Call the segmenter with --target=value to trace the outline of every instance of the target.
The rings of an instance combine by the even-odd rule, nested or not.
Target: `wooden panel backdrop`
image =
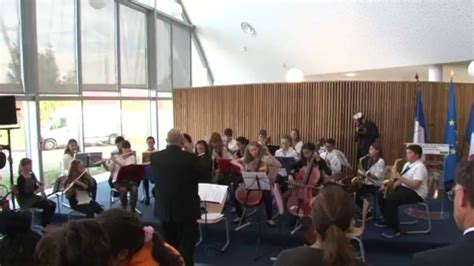
[[[319,82],[236,85],[174,90],[174,123],[176,127],[190,134],[195,140],[208,138],[213,131],[222,133],[224,128],[229,127],[234,129],[234,136],[244,136],[256,141],[259,129],[267,129],[272,138],[272,143],[277,145],[281,136],[290,132],[291,128],[298,128],[304,141],[315,141],[322,136],[335,138],[337,146],[355,163],[356,145],[353,140],[355,129],[351,114],[361,110],[368,119],[374,121],[379,127],[384,156],[390,163],[404,154],[403,144],[412,140],[415,114],[416,82],[380,82],[336,81],[334,82]],[[420,87],[422,92],[425,115],[430,142],[439,143],[443,141],[445,121],[447,116],[449,83],[421,82]],[[456,92],[459,139],[460,148],[464,149],[464,135],[471,106],[474,100],[474,84],[455,84]]]

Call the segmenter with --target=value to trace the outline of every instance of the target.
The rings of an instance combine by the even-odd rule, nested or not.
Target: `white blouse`
[[[366,171],[366,175],[371,174],[371,177],[364,178],[364,183],[368,185],[373,185],[378,187],[382,187],[386,172],[386,165],[385,161],[381,158],[379,158],[379,160],[374,164]],[[370,178],[374,177],[377,179]]]
[[[114,155],[115,160],[120,164],[115,163],[111,160],[107,160],[106,163],[107,168],[112,174],[112,183],[115,183],[117,179],[118,173],[121,167],[120,165],[125,166],[133,164],[136,164],[137,161],[135,155],[131,155],[126,157],[118,155]]]
[[[61,174],[64,176],[67,176],[69,172],[69,170],[71,163],[74,159],[73,156],[70,155],[66,153],[66,154],[63,155],[62,166],[62,170]]]

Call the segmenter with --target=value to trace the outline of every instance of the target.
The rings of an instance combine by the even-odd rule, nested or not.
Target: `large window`
[[[167,144],[166,140],[167,134],[169,130],[173,128],[173,105],[172,100],[159,100],[157,101],[158,109],[158,119],[159,149],[165,149]]]
[[[170,24],[161,20],[157,19],[156,26],[157,34],[157,73],[158,91],[171,91],[172,86],[171,65],[171,49]]]
[[[0,77],[0,91],[5,92],[22,92],[21,79],[21,74],[20,37],[20,29],[19,1],[15,0],[0,0]]]
[[[77,92],[77,83],[75,61],[75,1],[69,0],[37,0],[36,3],[38,54],[38,69],[39,91],[43,93],[51,93],[60,94]]]
[[[120,45],[121,79],[121,85],[132,87],[146,87],[147,72],[146,59],[146,18],[145,14],[125,6],[120,6]]]
[[[81,41],[82,63],[82,81],[84,90],[116,90],[115,59],[115,28],[114,17],[115,4],[113,0],[103,0],[104,6],[97,6],[91,5],[89,0],[81,0]]]
[[[46,186],[50,186],[54,183],[55,179],[61,175],[62,167],[62,160],[65,148],[69,139],[75,139],[79,141],[82,127],[81,106],[79,101],[40,101],[40,115],[41,135],[43,150],[42,154],[43,166],[43,180]]]
[[[184,88],[191,87],[191,36],[190,31],[183,27],[179,26],[173,25],[172,29],[173,65],[173,88]]]
[[[209,86],[210,84],[209,82],[207,69],[203,63],[201,58],[198,52],[194,42],[192,42],[192,86],[194,87],[198,87]]]
[[[146,139],[151,133],[151,114],[150,110],[151,102],[144,100],[129,100],[125,101],[122,101],[122,122],[123,134],[124,138],[130,141],[133,150],[137,151],[137,156],[141,157],[142,152],[146,150],[147,146],[146,143]]]

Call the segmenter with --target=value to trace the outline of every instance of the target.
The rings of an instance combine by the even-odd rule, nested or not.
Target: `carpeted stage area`
[[[256,255],[258,228],[257,224],[252,225],[239,232],[234,232],[235,225],[230,222],[230,245],[224,253],[217,252],[215,248],[222,245],[225,241],[225,230],[224,223],[204,227],[204,242],[196,250],[195,259],[196,265],[229,265],[227,266],[273,265],[271,258],[277,255],[279,250],[303,245],[304,228],[294,235],[290,235],[290,218],[285,216],[278,219],[279,223],[277,227],[271,228],[265,224],[261,224],[262,234],[259,255],[267,254],[257,261],[253,261]],[[444,203],[447,218],[443,220],[432,220],[432,233],[419,235],[405,235],[391,240],[385,239],[380,236],[383,230],[374,226],[373,221],[369,222],[362,240],[365,248],[367,263],[371,265],[381,266],[410,265],[411,258],[413,253],[449,244],[459,240],[462,234],[458,230],[452,217],[452,203],[446,198]],[[159,228],[159,222],[153,215],[153,201],[150,207],[140,203],[138,207],[142,212],[142,220]],[[106,182],[99,183],[98,200],[107,210],[109,206],[109,188]],[[68,209],[61,205],[61,216],[56,215],[54,223],[58,224],[67,220]],[[429,201],[432,212],[440,210],[440,202]],[[230,212],[230,206],[226,206],[226,216],[231,220],[235,217]],[[426,221],[420,220],[419,224],[411,227],[423,226]],[[116,202],[113,207],[118,207],[120,203]],[[256,221],[258,212],[252,218]]]

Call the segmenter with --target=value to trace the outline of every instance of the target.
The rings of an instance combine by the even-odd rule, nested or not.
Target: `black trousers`
[[[91,200],[90,203],[86,204],[76,205],[71,205],[72,209],[85,214],[87,218],[94,218],[94,214],[99,214],[103,212],[103,208],[94,200]]]
[[[380,207],[382,213],[384,217],[386,225],[392,228],[397,231],[399,231],[398,207],[405,204],[409,204],[421,202],[424,200],[413,190],[403,186],[399,186],[385,199],[383,196],[383,191],[379,192],[378,196],[378,200]]]
[[[356,192],[355,200],[357,205],[361,210],[363,206],[363,199],[375,194],[379,189],[379,187],[372,185],[363,184],[360,189],[356,191]]]
[[[191,220],[184,222],[176,222],[172,221],[162,222],[162,227],[164,235],[165,241],[177,249],[183,258],[186,266],[194,266],[194,257],[195,245],[197,240],[198,234],[198,225],[196,220]]]
[[[52,218],[54,215],[56,207],[56,203],[50,200],[45,199],[41,197],[37,196],[38,200],[34,203],[33,202],[32,207],[42,209],[42,226],[45,226],[51,223]]]
[[[239,184],[243,182],[243,180],[241,176],[237,177],[235,177],[232,183],[233,183],[233,188],[230,196],[233,207],[236,209],[236,212],[239,217],[242,216],[243,209],[240,203],[236,198],[236,189],[238,188]],[[272,206],[273,200],[271,191],[262,191],[262,197],[265,208],[267,219],[272,219],[273,213],[273,204]]]
[[[92,177],[92,181],[88,186],[88,191],[91,196],[91,197],[94,201],[96,200],[97,190],[97,183],[95,179],[93,178]]]

